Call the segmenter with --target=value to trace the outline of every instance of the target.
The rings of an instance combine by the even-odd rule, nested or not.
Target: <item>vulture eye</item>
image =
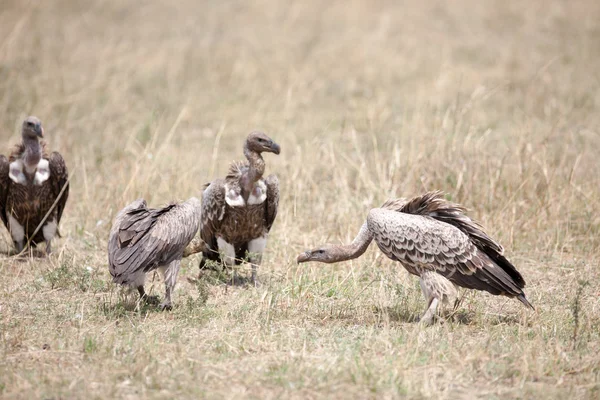
[[[326,252],[322,249],[320,249],[315,252],[318,254],[323,254]]]
[[[266,140],[262,138],[258,138],[258,141],[261,143],[265,143],[266,141]]]
[[[25,124],[29,127],[34,127],[34,123],[29,121]]]

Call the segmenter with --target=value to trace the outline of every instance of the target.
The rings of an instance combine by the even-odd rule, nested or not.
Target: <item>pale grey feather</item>
[[[331,263],[355,258],[361,255],[372,240],[376,242],[381,251],[392,260],[399,261],[410,273],[421,277],[423,290],[436,295],[439,301],[443,301],[443,296],[449,297],[454,296],[448,288],[450,283],[442,282],[441,279],[446,279],[459,286],[471,289],[484,290],[495,295],[503,295],[516,298],[529,307],[533,308],[525,296],[523,289],[525,282],[521,275],[504,255],[502,246],[489,237],[478,223],[469,218],[461,206],[444,200],[442,192],[429,192],[409,200],[397,199],[387,201],[382,207],[371,210],[359,234],[352,244],[345,246],[326,246],[302,253],[298,258],[298,262],[315,261]],[[440,277],[433,280],[432,273]],[[438,304],[434,302],[433,311]]]
[[[175,263],[177,270],[185,248],[194,237],[199,228],[201,211],[201,203],[197,198],[193,197],[182,203],[172,204],[160,208],[149,209],[144,199],[136,200],[128,205],[116,215],[111,231],[108,244],[108,251],[109,269],[115,283],[137,286],[142,295],[144,286],[137,283],[143,282],[143,275],[160,267],[166,267]],[[175,283],[175,277],[172,283],[167,283],[167,292],[168,306],[170,306],[170,291]],[[176,271],[172,275],[176,276]]]

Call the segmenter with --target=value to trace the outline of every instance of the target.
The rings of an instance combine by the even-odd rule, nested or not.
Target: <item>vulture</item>
[[[144,290],[145,274],[158,268],[164,277],[166,293],[164,301],[158,306],[163,310],[172,308],[171,297],[179,270],[184,250],[197,233],[199,227],[201,210],[201,203],[197,198],[193,197],[182,203],[165,205],[165,207],[153,209],[148,207],[145,199],[138,199],[129,204],[117,214],[110,232],[108,244],[108,253],[109,269],[114,283],[128,285],[137,289],[141,299],[147,301],[154,300],[147,296]]]
[[[280,146],[264,133],[255,131],[249,134],[244,145],[244,152],[247,162],[233,162],[225,179],[216,179],[206,185],[202,197],[202,217],[200,225],[200,237],[205,244],[200,269],[204,269],[208,260],[224,263],[229,266],[240,263],[247,257],[252,266],[252,283],[256,284],[256,270],[261,261],[263,252],[266,246],[267,236],[276,217],[279,198],[279,182],[275,174],[263,178],[265,163],[261,153],[267,152],[280,154]]]
[[[503,247],[487,235],[481,225],[467,216],[463,207],[445,200],[441,191],[433,191],[409,200],[401,199],[388,200],[382,207],[371,209],[358,235],[350,245],[332,245],[320,247],[300,254],[297,259],[298,263],[313,261],[325,263],[333,263],[356,258],[364,253],[373,239],[381,251],[392,260],[400,262],[409,273],[420,277],[420,285],[428,306],[420,321],[425,324],[432,324],[439,304],[457,300],[457,286],[486,291],[492,294],[516,298],[525,305],[533,309],[524,292],[525,281],[515,267],[504,255]]]
[[[29,116],[22,124],[22,142],[16,145],[7,159],[4,155],[0,155],[0,218],[10,233],[18,253],[22,252],[27,244],[37,245],[42,242],[46,242],[46,254],[51,254],[51,242],[55,235],[60,236],[58,228],[68,196],[69,190],[68,172],[63,157],[56,151],[48,155],[45,142],[40,140],[43,136],[44,131],[40,120],[34,116]]]

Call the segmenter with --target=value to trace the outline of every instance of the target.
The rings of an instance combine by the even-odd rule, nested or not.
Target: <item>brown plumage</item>
[[[200,219],[201,207],[200,201],[193,197],[182,203],[178,204],[170,204],[164,207],[153,209],[148,208],[145,199],[138,199],[128,205],[117,214],[113,223],[108,243],[108,251],[109,269],[115,283],[131,286],[137,288],[142,299],[146,297],[144,289],[145,274],[153,270],[158,269],[164,274],[166,291],[165,299],[160,305],[161,309],[171,308],[171,294],[176,282],[181,260],[184,250],[198,231]]]
[[[263,179],[265,164],[261,154],[265,152],[280,154],[280,146],[262,132],[251,132],[244,145],[244,153],[248,162],[233,162],[225,179],[216,179],[205,186],[202,199],[202,217],[200,229],[201,238],[205,243],[200,269],[206,268],[206,260],[224,262],[229,265],[239,262],[247,256],[252,265],[252,281],[256,282],[256,267],[260,262],[266,244],[267,236],[276,217],[279,198],[279,184],[276,175],[270,175]],[[222,253],[226,256],[221,258]]]
[[[422,320],[427,323],[432,322],[439,302],[446,302],[456,299],[456,290],[453,284],[470,289],[483,290],[495,295],[515,297],[528,307],[534,308],[526,298],[523,290],[525,282],[522,276],[503,254],[503,247],[487,235],[479,224],[468,217],[463,207],[445,200],[442,192],[434,191],[407,201],[403,199],[389,200],[382,207],[371,210],[359,234],[352,244],[347,246],[328,246],[305,252],[298,257],[298,262],[316,261],[329,263],[347,260],[361,256],[374,238],[381,251],[392,260],[399,261],[412,274],[419,276],[423,292],[428,302],[428,308]]]
[[[11,234],[16,249],[20,253],[28,242],[35,245],[46,241],[46,254],[51,253],[51,241],[58,232],[58,225],[61,219],[69,193],[68,172],[63,157],[57,152],[47,153],[46,144],[38,139],[43,137],[43,130],[40,120],[35,117],[29,117],[23,122],[22,133],[22,142],[15,146],[8,159],[0,154],[0,218]]]

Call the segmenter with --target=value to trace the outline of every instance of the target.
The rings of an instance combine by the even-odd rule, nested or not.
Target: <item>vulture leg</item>
[[[24,248],[25,232],[24,228],[10,213],[8,216],[9,226],[9,230],[13,239],[13,241],[17,250],[17,254],[22,252]]]
[[[226,266],[231,267],[235,266],[235,257],[236,259],[235,249],[233,245],[227,242],[223,239],[219,237],[217,241],[219,252],[222,254],[221,259]]]
[[[428,306],[420,321],[426,325],[431,325],[436,315],[437,308],[440,302],[446,303],[455,302],[457,298],[457,291],[455,285],[446,278],[433,271],[426,271],[421,274],[420,281],[420,285]]]
[[[463,296],[457,296],[454,302],[453,311],[453,312],[457,312],[456,311],[462,302],[462,301],[464,297],[464,293]]]
[[[421,316],[420,323],[421,323],[427,326],[429,326],[433,324],[435,316],[436,316],[437,308],[439,301],[437,298],[432,298],[429,304],[428,308],[422,317]]]
[[[146,273],[142,273],[138,279],[134,282],[134,285],[137,289],[140,296],[140,301],[144,301],[146,304],[151,305],[158,305],[159,301],[158,300],[158,296],[155,295],[151,296],[146,293],[144,288],[145,278]]]
[[[166,292],[164,301],[158,306],[162,310],[171,310],[172,306],[171,295],[174,289],[176,282],[178,273],[180,268],[181,259],[173,260],[167,267],[160,267],[160,270],[163,274],[165,285]]]
[[[267,241],[266,237],[259,237],[261,238],[254,239],[248,242],[248,259],[251,264],[252,271],[251,274],[251,281],[256,287],[259,283],[257,280],[257,267],[261,264],[262,260],[262,255],[266,246]]]
[[[253,262],[251,262],[251,281],[254,286],[258,286],[259,284],[258,280],[257,279],[257,269],[258,265]]]
[[[57,223],[55,218],[53,218],[47,223],[43,226],[42,231],[44,239],[46,243],[46,255],[50,255],[51,251],[51,242],[55,235],[57,230]]]

